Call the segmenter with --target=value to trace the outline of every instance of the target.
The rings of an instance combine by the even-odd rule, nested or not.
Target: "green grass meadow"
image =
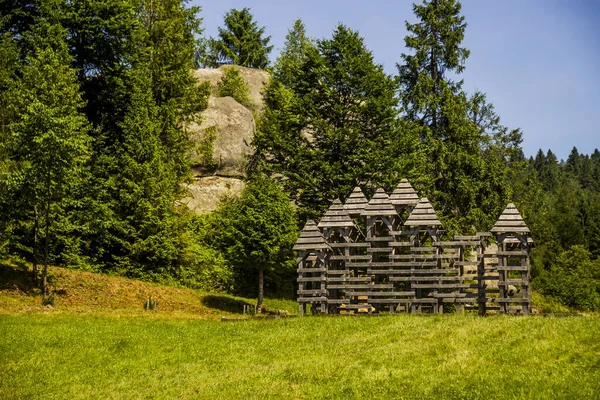
[[[162,317],[158,314],[145,316],[106,316],[42,313],[0,314],[0,399],[50,398],[67,399],[205,398],[209,399],[318,398],[470,398],[493,399],[530,398],[598,398],[600,394],[600,319],[596,317],[549,318],[498,316],[483,318],[472,315],[348,317],[315,317],[229,322]]]

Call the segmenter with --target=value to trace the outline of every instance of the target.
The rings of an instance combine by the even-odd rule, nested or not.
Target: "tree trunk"
[[[262,312],[263,299],[264,293],[263,294],[264,280],[264,271],[263,269],[259,269],[259,276],[258,293],[258,297],[256,309],[256,313],[259,314]]]
[[[39,221],[39,217],[37,207],[37,205],[34,205],[34,240],[32,252],[33,260],[33,273],[34,285],[37,285],[38,281],[38,239]]]
[[[50,207],[51,201],[50,197],[51,193],[51,184],[50,169],[48,169],[47,182],[47,196],[46,201],[47,201],[45,213],[45,219],[46,227],[45,225],[44,261],[44,265],[42,275],[42,291],[44,297],[48,294],[47,276],[48,268],[49,244],[49,237],[50,215]]]

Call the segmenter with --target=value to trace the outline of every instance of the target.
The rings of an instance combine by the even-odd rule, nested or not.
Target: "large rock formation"
[[[200,125],[193,124],[188,127],[191,139],[195,144],[191,154],[193,163],[198,165],[201,161],[198,150],[207,136],[207,128],[216,127],[216,136],[212,144],[212,157],[216,168],[213,174],[229,177],[242,177],[244,173],[244,167],[248,156],[252,154],[253,150],[251,146],[255,129],[254,117],[250,111],[230,97],[210,97],[207,109],[202,114],[203,120]]]
[[[213,211],[218,206],[219,200],[224,194],[239,195],[244,186],[244,169],[247,157],[253,153],[251,145],[255,130],[255,122],[253,112],[259,113],[264,109],[263,92],[269,80],[269,75],[266,71],[236,66],[240,71],[248,86],[251,102],[250,106],[251,110],[243,106],[230,97],[216,97],[217,87],[223,76],[223,70],[228,67],[224,66],[217,69],[200,69],[193,72],[199,83],[210,82],[212,93],[207,109],[202,113],[202,124],[190,124],[187,129],[194,144],[191,152],[192,162],[198,167],[202,161],[203,155],[199,150],[207,143],[212,127],[216,128],[214,140],[212,140],[212,158],[214,165],[210,169],[203,172],[199,167],[194,170],[194,182],[187,185],[190,195],[182,201],[195,212],[202,213]]]

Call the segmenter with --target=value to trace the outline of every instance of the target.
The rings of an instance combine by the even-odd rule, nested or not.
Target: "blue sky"
[[[534,155],[538,149],[550,149],[565,160],[574,145],[582,153],[591,153],[596,148],[600,148],[600,0],[464,0],[462,12],[468,24],[463,44],[471,53],[462,76],[467,91],[471,93],[476,89],[485,92],[501,117],[502,123],[511,128],[521,127],[524,136],[523,148],[526,155]],[[201,6],[206,36],[216,36],[218,27],[223,25],[223,15],[232,8],[250,7],[260,27],[264,25],[274,47],[272,58],[276,57],[294,20],[299,17],[304,21],[309,35],[316,38],[330,37],[335,26],[341,22],[360,32],[378,63],[382,64],[388,73],[396,73],[395,64],[401,60],[400,56],[404,51],[405,21],[415,22],[411,1],[306,0],[302,1],[268,0],[227,0],[213,1],[193,0],[189,3]]]

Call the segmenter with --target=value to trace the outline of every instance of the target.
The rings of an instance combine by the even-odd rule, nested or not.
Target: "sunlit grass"
[[[0,316],[0,398],[343,398],[597,398],[600,393],[600,319],[596,317],[567,318],[517,317],[502,316],[483,318],[471,315],[360,317],[314,317],[228,323],[211,320],[193,320],[160,318],[30,313]]]

